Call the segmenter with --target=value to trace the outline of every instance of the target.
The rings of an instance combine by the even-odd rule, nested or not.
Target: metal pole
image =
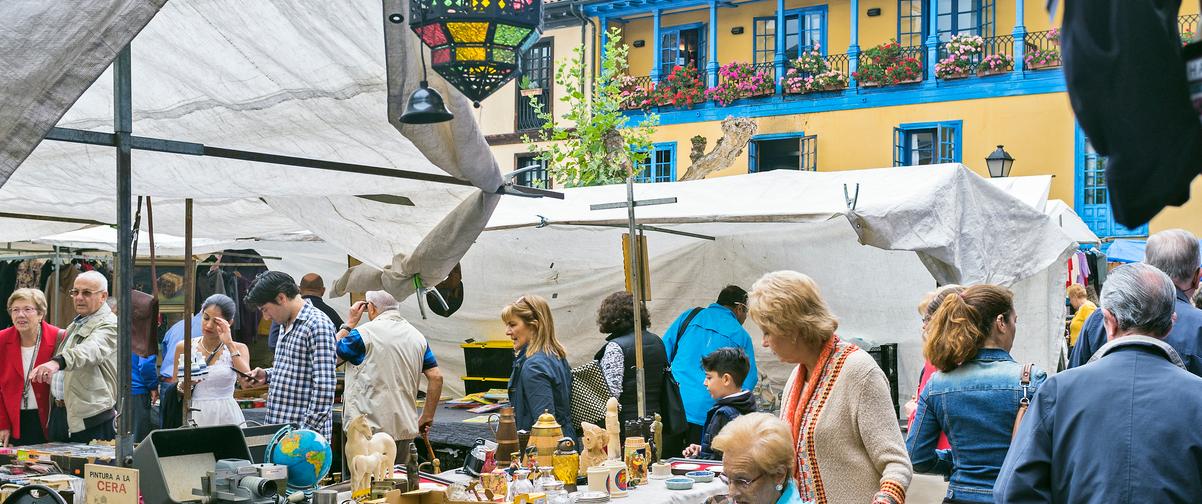
[[[132,312],[130,304],[132,285],[132,260],[131,153],[132,117],[131,62],[130,46],[126,45],[118,55],[114,64],[114,119],[117,154],[118,229],[119,241],[118,251],[117,286],[119,341],[118,355],[120,370],[120,414],[119,429],[116,442],[116,455],[119,465],[126,467],[131,466],[133,450],[132,419],[133,405],[131,400],[132,370],[131,362],[132,354],[131,330]]]
[[[646,416],[646,394],[643,345],[643,325],[641,310],[643,295],[642,288],[641,261],[635,217],[635,202],[633,190],[634,176],[630,175],[627,179],[629,250],[629,255],[631,262],[631,273],[633,300],[633,316],[634,322],[637,398],[637,413],[640,418]]]
[[[60,271],[59,260],[59,246],[53,246],[54,254],[53,263],[53,276],[51,280],[51,288],[50,292],[52,303],[51,314],[48,318],[52,324],[62,327],[66,327],[58,320],[59,308],[61,301],[60,296],[59,275]],[[55,349],[56,353],[59,350]]]
[[[193,243],[193,200],[189,197],[185,202],[185,248],[184,252],[185,262],[185,276],[184,343],[184,377],[182,407],[182,426],[187,427],[191,425],[191,410],[190,405],[192,389],[191,371],[192,361],[192,322],[195,303],[195,267],[192,249]]]

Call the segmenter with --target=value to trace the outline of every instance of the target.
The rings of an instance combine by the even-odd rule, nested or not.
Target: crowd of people
[[[593,355],[625,421],[637,417],[636,320],[641,321],[647,415],[665,412],[661,390],[678,386],[687,426],[679,440],[665,440],[665,453],[723,461],[729,494],[739,503],[861,502],[901,504],[915,472],[942,475],[948,480],[945,503],[1022,502],[1196,501],[1202,494],[1202,435],[1192,428],[1202,416],[1202,311],[1192,305],[1199,289],[1199,241],[1188,232],[1171,229],[1148,238],[1145,262],[1112,269],[1095,304],[1083,289],[1070,287],[1066,296],[1075,313],[1067,328],[1072,346],[1069,369],[1055,375],[1011,356],[1019,324],[1013,292],[1001,285],[943,285],[919,303],[925,360],[916,393],[905,405],[908,427],[901,430],[885,374],[866,350],[838,336],[839,323],[813,279],[794,270],[766,273],[746,291],[734,285],[723,288],[713,304],[681,312],[662,337],[650,331],[652,314],[624,291],[606,296],[597,310],[598,347]],[[442,373],[425,337],[397,312],[398,301],[385,291],[370,291],[337,322],[304,293],[324,291],[319,277],[305,276],[300,286],[287,274],[269,271],[257,276],[244,302],[277,325],[272,368],[250,368],[248,347],[233,340],[229,324],[241,307],[221,293],[204,300],[200,314],[168,330],[162,364],[134,365],[143,394],[164,395],[181,386],[175,372],[184,352],[182,324],[194,324],[191,359],[207,365],[207,376],[193,387],[191,420],[195,425],[242,424],[244,416],[233,399],[234,386],[268,386],[267,423],[299,424],[330,437],[337,364],[348,364],[343,404],[349,418],[365,414],[372,429],[390,433],[401,447],[431,428],[442,387]],[[117,327],[103,274],[81,273],[70,292],[77,317],[64,330],[45,323],[46,298],[36,289],[19,289],[7,300],[14,327],[0,331],[0,353],[8,363],[0,372],[0,445],[22,445],[54,440],[81,442],[112,438],[117,392]],[[528,293],[500,309],[500,318],[516,352],[508,390],[518,429],[529,430],[542,412],[552,413],[568,437],[576,437],[572,409],[573,374],[547,299]],[[754,390],[758,379],[754,345],[744,325],[748,317],[760,328],[763,349],[794,368],[785,382],[780,412],[761,413]],[[415,403],[424,376],[427,400],[420,412]]]

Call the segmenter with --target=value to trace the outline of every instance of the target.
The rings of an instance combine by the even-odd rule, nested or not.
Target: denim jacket
[[[575,432],[570,412],[572,378],[567,361],[542,352],[527,355],[526,347],[522,347],[514,358],[513,368],[509,383],[509,399],[515,410],[515,422],[519,430],[530,430],[541,414],[545,411],[552,413],[561,427],[564,436],[575,438]]]
[[[932,376],[919,398],[915,421],[906,442],[915,472],[951,475],[946,497],[967,502],[993,502],[992,489],[1008,450],[1017,411],[1024,394],[1020,382],[1023,365],[1015,362],[1008,352],[995,348],[984,348],[971,360],[948,373],[938,372]],[[1030,399],[1047,377],[1046,372],[1034,367],[1026,395]],[[935,452],[940,432],[946,433],[951,445],[950,457]]]

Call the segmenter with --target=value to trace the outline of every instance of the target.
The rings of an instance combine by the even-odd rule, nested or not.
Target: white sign
[[[84,471],[86,504],[139,504],[139,472],[135,469],[124,468],[95,464],[87,464]]]

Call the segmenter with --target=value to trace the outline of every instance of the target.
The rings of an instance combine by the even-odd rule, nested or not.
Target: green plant
[[[720,84],[706,90],[705,96],[723,106],[727,105],[737,99],[752,96],[770,94],[774,93],[774,82],[767,72],[758,69],[753,65],[749,63],[732,62],[722,66],[719,72]]]
[[[634,174],[634,167],[645,161],[651,145],[650,137],[659,120],[656,114],[646,114],[637,124],[631,125],[630,120],[622,111],[624,100],[622,94],[623,76],[627,69],[627,46],[621,43],[620,30],[612,29],[606,44],[600,72],[590,91],[586,86],[586,71],[584,46],[575,47],[571,56],[556,68],[555,83],[564,90],[560,98],[567,106],[561,119],[544,110],[539,100],[532,98],[530,103],[544,123],[538,138],[523,135],[523,141],[531,152],[537,152],[539,159],[546,161],[550,177],[568,187],[573,187],[617,183]]]
[[[672,106],[680,108],[686,108],[705,100],[705,86],[696,67],[691,64],[674,67],[670,74],[658,83],[655,89],[655,104],[661,106]]]
[[[531,89],[537,89],[540,87],[529,78],[530,77],[524,75],[520,78],[519,85],[520,89],[526,90]]]
[[[864,51],[858,71],[853,73],[854,77],[862,82],[890,85],[920,79],[922,74],[922,66],[918,58],[909,53],[898,44],[894,39]]]

